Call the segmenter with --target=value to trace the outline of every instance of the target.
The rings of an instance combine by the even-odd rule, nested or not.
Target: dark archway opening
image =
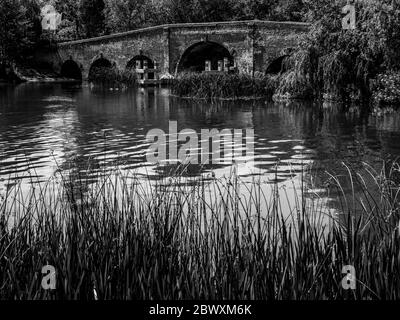
[[[288,56],[287,54],[276,59],[269,64],[266,70],[266,74],[270,74],[275,75],[285,71],[285,60]]]
[[[201,42],[194,45],[187,49],[182,56],[178,66],[178,72],[204,72],[206,69],[206,61],[211,61],[211,70],[218,71],[219,61],[223,61],[227,58],[229,63],[229,67],[232,67],[234,63],[234,59],[230,53],[225,47],[220,44],[213,42],[206,41],[208,42]]]
[[[72,79],[81,81],[82,79],[82,73],[80,68],[76,62],[72,60],[67,60],[69,61],[64,62],[61,69],[61,76],[70,79]]]
[[[138,69],[142,70],[145,68],[149,69],[153,69],[155,68],[155,64],[153,60],[152,60],[148,57],[144,55],[138,55],[134,57],[128,62],[126,69],[129,70],[134,71]],[[151,80],[155,78],[155,74],[153,73],[148,73],[148,79],[152,79]],[[144,78],[143,74],[138,74],[141,80]]]
[[[88,77],[89,81],[94,81],[105,78],[110,71],[112,71],[113,67],[111,62],[107,59],[103,58],[99,58],[93,62],[90,68]]]

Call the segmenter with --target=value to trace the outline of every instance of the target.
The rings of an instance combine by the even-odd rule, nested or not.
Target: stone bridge
[[[304,23],[263,21],[254,21],[243,21],[208,23],[200,23],[165,25],[146,28],[127,32],[71,42],[59,43],[56,52],[40,55],[41,59],[51,64],[54,70],[65,76],[82,79],[88,79],[92,67],[113,66],[121,70],[128,68],[138,67],[137,60],[146,61],[146,65],[151,69],[157,68],[160,74],[169,74],[174,75],[184,70],[199,71],[204,71],[208,60],[210,70],[216,70],[221,69],[221,61],[225,61],[224,65],[228,64],[229,70],[236,70],[240,73],[254,74],[256,72],[279,71],[279,67],[283,57],[287,55],[298,43],[300,36],[309,30],[309,25]]]

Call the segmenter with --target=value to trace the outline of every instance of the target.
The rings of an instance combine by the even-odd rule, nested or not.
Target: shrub
[[[397,107],[400,103],[400,72],[386,72],[388,73],[379,74],[376,79],[372,81],[372,88],[373,94],[372,94],[374,105],[380,107],[393,106]]]

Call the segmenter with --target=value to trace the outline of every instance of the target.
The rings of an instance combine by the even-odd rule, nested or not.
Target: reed
[[[260,75],[253,77],[251,75],[243,74],[209,73],[184,73],[173,81],[171,90],[173,94],[183,97],[187,97],[212,100],[213,99],[231,99],[256,98],[267,98],[272,96],[274,89],[274,82],[272,78]]]
[[[282,195],[277,184],[264,185],[261,179],[254,179],[252,183],[245,183],[236,175],[221,179],[198,179],[189,184],[183,182],[184,172],[150,183],[148,178],[116,169],[112,173],[100,175],[94,184],[79,174],[60,172],[52,179],[27,193],[22,192],[20,183],[8,188],[0,206],[0,299],[80,299],[84,300],[105,299],[163,300],[180,299],[297,299],[400,299],[400,243],[397,225],[400,212],[399,199],[399,164],[394,164],[377,173],[367,165],[357,170],[345,166],[347,177],[330,175],[326,185],[328,189],[338,194],[336,205],[341,213],[340,217],[329,217],[330,224],[322,223],[326,211],[316,195],[312,201],[305,201],[311,186],[304,176],[299,186],[286,189]],[[44,291],[41,287],[41,268],[49,263],[57,269],[57,288],[53,291]],[[345,291],[341,285],[343,265],[352,265],[356,268],[357,288],[353,291]],[[295,199],[293,206],[284,206],[289,196]],[[345,193],[343,184],[349,184],[354,191]]]
[[[121,71],[114,68],[94,68],[89,75],[89,82],[96,84],[94,85],[99,85],[111,87],[130,86],[134,86],[137,82],[137,77],[135,72],[128,70]]]

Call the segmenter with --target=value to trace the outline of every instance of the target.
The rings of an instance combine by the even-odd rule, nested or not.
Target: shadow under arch
[[[155,63],[152,59],[145,55],[141,54],[134,56],[133,58],[128,61],[126,68],[128,70],[143,69],[146,63],[148,69],[154,69],[155,65]],[[148,79],[153,79],[155,78],[155,74],[153,73],[149,73],[148,75]]]
[[[90,67],[88,77],[89,81],[94,79],[96,77],[96,73],[97,74],[103,70],[112,69],[113,67],[113,65],[110,60],[107,59],[103,57],[97,58],[99,59],[94,60]]]
[[[61,71],[61,76],[70,79],[72,79],[81,81],[82,79],[82,73],[81,69],[77,63],[74,60],[70,59],[69,59],[62,64]]]
[[[140,68],[143,68],[144,63],[147,63],[149,69],[153,69],[154,67],[154,61],[147,56],[143,55],[137,55],[132,58],[132,59],[128,61],[126,68],[129,70],[136,68],[137,64],[137,62],[138,60],[140,64]]]
[[[218,70],[218,61],[228,57],[231,66],[233,65],[234,59],[227,48],[221,44],[215,42],[207,41],[203,41],[194,44],[185,50],[179,62],[176,70],[178,73],[186,71],[189,72],[201,72],[205,71],[205,61],[211,61],[211,70]]]
[[[288,55],[284,55],[282,56],[277,58],[271,62],[269,64],[266,69],[265,74],[271,74],[275,75],[285,71],[285,60],[290,56]]]

